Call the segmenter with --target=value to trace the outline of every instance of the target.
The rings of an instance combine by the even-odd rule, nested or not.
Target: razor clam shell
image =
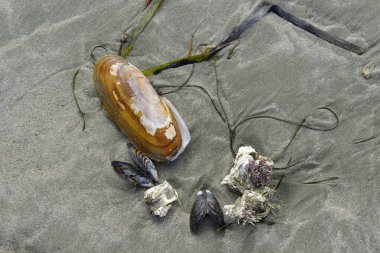
[[[171,101],[164,97],[162,97],[163,100],[168,106],[172,111],[178,123],[182,139],[182,143],[180,149],[174,155],[167,157],[167,160],[172,161],[173,161],[181,154],[182,154],[186,147],[189,143],[191,141],[191,137],[190,132],[184,120],[176,108],[171,102]]]
[[[181,116],[170,102],[165,102],[157,93],[154,89],[146,76],[138,69],[123,58],[116,56],[104,56],[97,61],[94,68],[94,82],[96,90],[104,108],[113,122],[125,133],[133,144],[153,160],[160,161],[172,160],[180,154],[189,141],[189,132],[185,123]],[[187,138],[183,141],[182,134]]]

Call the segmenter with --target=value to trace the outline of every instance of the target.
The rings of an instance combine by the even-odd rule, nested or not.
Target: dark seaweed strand
[[[305,182],[302,184],[317,184],[330,181],[334,181],[340,178],[338,177],[330,177],[325,179],[314,181]]]
[[[216,90],[218,101],[223,113],[225,119],[225,123],[226,123],[229,130],[231,133],[231,127],[227,114],[223,105],[221,101],[220,96],[219,81],[215,64],[212,65],[212,66],[214,70],[215,76]]]
[[[310,126],[308,126],[304,124],[306,120],[311,114],[311,113],[306,116],[300,123],[295,122],[285,119],[269,115],[252,115],[246,118],[235,125],[232,130],[234,134],[235,133],[238,127],[247,122],[253,119],[265,118],[270,119],[290,124],[295,125],[297,126],[297,130],[295,132],[287,145],[281,153],[284,153],[291,144],[297,135],[300,129],[304,128],[316,131],[330,131],[336,129],[339,124],[339,119],[336,113],[331,109],[327,107],[319,107],[321,108],[317,108],[317,110],[327,110],[332,113],[332,114],[336,120],[336,121],[335,125],[329,128],[318,128]],[[231,136],[233,137],[231,141],[232,150],[234,151],[233,146],[235,140],[235,136]],[[296,164],[292,164],[294,165],[288,166],[288,168],[293,166]]]
[[[219,87],[219,81],[217,73],[216,66],[214,65],[212,65],[214,70],[215,76],[216,87],[217,91],[217,95],[218,101],[223,113],[225,119],[225,123],[227,127],[229,132],[229,136],[230,150],[234,158],[235,156],[236,158],[236,152],[234,151],[232,143],[233,143],[233,139],[235,138],[236,134],[235,130],[233,129],[232,128],[226,112],[224,107],[222,103],[220,98]]]
[[[249,15],[247,19],[246,19],[238,26],[234,28],[234,30],[219,43],[218,46],[222,46],[229,43],[234,41],[240,38],[241,34],[251,27],[252,25],[258,21],[263,17],[269,12],[270,12],[272,5],[267,3],[260,7],[257,11],[256,9]]]
[[[289,168],[293,167],[305,161],[306,160],[303,160],[296,162],[286,165],[288,166],[282,167],[273,167],[273,170],[285,170]]]
[[[76,83],[77,75],[79,74],[80,70],[79,68],[75,73],[72,80],[72,91],[77,108],[83,122],[83,126],[82,129],[84,132],[86,125],[85,118],[85,114],[81,109],[78,102],[75,92],[76,87]]]
[[[276,5],[272,5],[271,10],[274,13],[285,20],[302,29],[332,44],[359,55],[363,54],[365,51],[365,49],[340,38],[334,35],[328,33],[318,28],[307,22],[302,20],[287,12],[280,7]]]
[[[84,131],[86,127],[85,116],[85,114],[80,107],[78,100],[75,93],[76,85],[76,80],[78,75],[80,71],[80,69],[78,69],[75,73],[72,80],[72,92],[78,111],[83,122],[82,131]],[[97,60],[94,54],[95,49],[100,48],[104,49],[106,52],[107,54],[109,45],[105,43],[104,43],[94,47],[91,51],[90,57],[93,64],[94,66]]]
[[[276,185],[275,189],[273,190],[277,191],[281,184],[285,176],[284,174],[282,175],[281,176],[279,180]]]
[[[304,127],[311,130],[320,131],[329,131],[333,130],[338,127],[339,121],[339,119],[337,115],[334,111],[327,107],[319,107],[321,108],[317,108],[317,110],[326,110],[330,112],[334,117],[336,121],[336,123],[333,127],[329,128],[322,129],[310,127],[311,126],[305,126],[304,124],[307,119],[311,114],[311,113],[304,118],[301,124],[298,125],[297,129],[293,135],[291,139],[287,145],[282,152],[283,153],[287,150],[297,135],[299,131],[302,127]]]
[[[287,12],[279,6],[268,3],[264,3],[257,11],[255,10],[243,23],[238,26],[224,39],[219,43],[219,46],[229,43],[240,38],[240,35],[244,32],[263,17],[270,12],[274,13],[285,20],[302,29],[314,35],[315,36],[332,44],[359,55],[363,54],[365,51],[365,49],[340,38],[334,35],[330,34],[295,16]]]
[[[193,75],[195,67],[195,66],[193,63],[191,71],[188,77],[182,84],[178,86],[173,86],[176,88],[172,90],[167,92],[161,92],[160,95],[165,95],[173,93],[184,87],[189,81]]]
[[[373,136],[365,139],[354,141],[353,144],[357,144],[366,142],[374,139],[378,137],[377,136]]]
[[[187,79],[180,85],[176,85],[175,87],[176,88],[172,90],[167,92],[161,92],[160,95],[165,95],[176,92],[178,90],[182,88],[186,85],[187,85],[189,81],[193,75],[194,74],[195,66],[196,65],[192,64],[192,68],[190,73]],[[200,44],[197,48],[195,52],[196,53],[203,45],[204,44]],[[192,38],[194,38],[195,32],[192,34]],[[189,49],[191,47],[192,45],[189,45]],[[187,56],[190,57],[190,56],[191,55]],[[155,73],[156,74],[160,72]],[[192,40],[191,38],[190,41]],[[165,86],[168,87],[170,86]],[[190,43],[192,44],[192,42]]]
[[[206,95],[210,100],[213,106],[213,107],[217,113],[224,123],[226,123],[226,121],[223,116],[222,114],[217,107],[215,102],[211,97],[211,96],[205,88],[201,86],[195,85],[187,85],[180,88],[195,88],[199,89],[206,94]],[[156,90],[162,88],[173,88],[173,87],[177,88],[178,86],[174,85],[161,85],[159,86],[154,86]],[[162,93],[158,91],[159,95],[166,94],[168,93]],[[177,91],[179,89],[175,90]]]
[[[90,56],[91,60],[94,66],[97,60],[94,54],[93,54],[95,50],[95,49],[100,48],[104,49],[106,52],[107,55],[108,53],[109,45],[105,43],[102,43],[102,44],[95,46],[92,50]]]

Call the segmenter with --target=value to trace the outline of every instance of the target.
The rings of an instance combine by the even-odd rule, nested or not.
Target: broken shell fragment
[[[146,202],[149,206],[151,211],[155,216],[164,217],[166,216],[168,212],[171,207],[171,203],[178,200],[178,194],[173,188],[167,181],[164,181],[163,183],[149,189],[145,191],[144,196],[144,198]]]
[[[270,200],[273,196],[274,190],[269,187],[265,186],[258,189],[252,190],[248,190],[244,191],[243,196],[237,199],[234,205],[224,205],[225,214],[230,217],[237,220],[238,224],[242,223],[244,226],[247,222],[253,225],[268,216],[271,211],[275,208],[274,204],[270,204]]]
[[[152,86],[148,78],[138,69],[123,58],[116,56],[104,56],[99,59],[95,65],[93,75],[96,90],[104,108],[113,122],[126,134],[132,143],[149,157],[154,160],[158,161],[173,160],[183,151],[191,139],[189,131],[183,119],[174,106],[166,99],[159,96]]]
[[[152,178],[156,183],[158,179],[158,175],[155,166],[151,160],[141,151],[137,149],[134,145],[130,144],[128,144],[128,149],[132,159],[140,168],[144,170],[151,175]]]
[[[226,176],[223,180],[221,184],[224,185],[228,185],[231,189],[236,189],[242,193],[246,190],[252,190],[264,186],[270,185],[271,181],[271,174],[274,163],[270,158],[259,155],[251,146],[244,146],[240,147],[236,156],[233,167],[231,169],[230,174]]]
[[[115,172],[122,178],[134,184],[135,185],[139,185],[143,187],[152,187],[153,183],[149,176],[143,171],[138,167],[132,164],[116,161],[112,161],[112,165],[114,169]]]
[[[201,224],[204,220],[207,214],[211,217],[215,224],[219,228],[225,224],[222,210],[215,196],[208,190],[203,189],[197,193],[196,198],[190,213],[190,229],[192,233],[197,233]]]

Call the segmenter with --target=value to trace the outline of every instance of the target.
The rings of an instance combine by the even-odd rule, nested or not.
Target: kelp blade
[[[126,41],[122,42],[122,43],[121,47],[125,44],[127,44],[123,51],[122,47],[120,51],[120,53],[121,57],[125,58],[130,52],[133,48],[134,44],[151,20],[164,0],[157,0],[147,12],[144,16],[140,21],[138,25],[133,31],[130,37],[128,37]]]

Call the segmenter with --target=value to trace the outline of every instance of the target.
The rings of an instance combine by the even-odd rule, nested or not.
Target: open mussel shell
[[[195,201],[191,210],[190,215],[190,231],[193,233],[197,233],[206,216],[208,215],[214,221],[215,225],[219,228],[223,227],[225,224],[223,212],[218,201],[214,195],[210,191],[205,189],[201,189],[197,194],[195,198]]]
[[[95,87],[103,106],[111,119],[128,137],[132,143],[149,157],[154,160],[159,161],[174,160],[185,148],[191,139],[189,131],[183,119],[171,102],[166,99],[159,96],[152,86],[149,80],[141,71],[124,59],[120,57],[107,55],[99,59],[95,65],[93,75]]]

